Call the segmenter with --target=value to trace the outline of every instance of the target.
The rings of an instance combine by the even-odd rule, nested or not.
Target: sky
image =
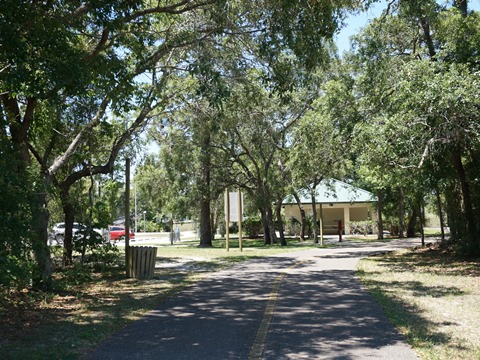
[[[336,37],[336,42],[338,49],[340,55],[351,47],[349,39],[352,35],[356,34],[369,23],[369,21],[381,15],[382,11],[386,8],[389,1],[385,0],[382,0],[370,6],[372,7],[367,11],[356,15],[352,15],[345,20],[346,25],[339,33]],[[473,10],[480,11],[480,0],[469,0],[468,5],[469,10]],[[451,5],[454,0],[440,0],[436,2],[444,6],[446,4]]]
[[[352,15],[347,18],[345,22],[345,26],[334,39],[337,45],[340,56],[345,51],[350,48],[350,36],[357,34],[360,30],[368,24],[371,19],[377,18],[386,7],[387,1],[382,0],[381,2],[373,4],[369,10],[356,15]]]

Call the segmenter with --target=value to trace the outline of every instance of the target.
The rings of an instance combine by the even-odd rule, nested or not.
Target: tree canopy
[[[30,1],[4,0],[0,18],[0,146],[2,177],[2,236],[0,254],[9,260],[0,266],[22,268],[26,284],[29,276],[37,288],[51,286],[51,267],[48,243],[48,228],[52,215],[66,222],[64,265],[73,263],[73,222],[79,217],[106,227],[119,212],[118,171],[122,166],[120,160],[141,153],[146,131],[160,146],[159,157],[147,156],[138,163],[136,180],[141,203],[152,215],[176,217],[199,215],[201,226],[200,246],[210,246],[217,224],[220,194],[229,186],[245,189],[261,215],[265,243],[276,242],[277,229],[284,245],[281,200],[297,188],[314,187],[324,177],[340,177],[384,194],[389,221],[403,228],[406,216],[413,226],[434,193],[439,214],[446,213],[455,249],[470,254],[480,253],[477,237],[479,213],[476,205],[480,194],[478,181],[479,121],[479,12],[469,10],[467,1],[454,1],[451,7],[432,1],[390,1],[382,14],[354,37],[351,51],[340,59],[331,40],[350,12],[365,9],[374,1],[282,0],[245,1],[191,0],[165,1]],[[12,280],[1,278],[4,285]]]

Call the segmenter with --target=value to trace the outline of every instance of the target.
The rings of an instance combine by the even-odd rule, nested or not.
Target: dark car
[[[112,241],[117,241],[124,240],[126,235],[125,228],[121,226],[109,226],[109,230],[108,228],[109,234],[109,239]],[[135,235],[132,229],[130,229],[129,236],[130,239],[134,239]]]

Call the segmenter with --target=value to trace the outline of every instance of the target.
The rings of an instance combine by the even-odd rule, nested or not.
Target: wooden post
[[[343,230],[342,221],[341,219],[339,220],[338,221],[338,228],[339,242],[342,242],[342,234]]]
[[[130,211],[130,158],[126,158],[125,182],[125,246],[126,276],[131,278],[130,264],[131,258],[129,255],[130,246],[129,242],[130,224],[130,217],[129,219]]]
[[[238,191],[238,219],[239,239],[239,248],[241,252],[243,251],[242,240],[242,199],[240,189]]]
[[[323,227],[323,206],[321,202],[320,205],[320,245],[323,246],[324,244]]]
[[[226,189],[225,194],[225,212],[226,212],[225,216],[226,228],[226,250],[228,253],[229,249],[229,233],[230,213],[230,205],[229,194],[228,189]]]

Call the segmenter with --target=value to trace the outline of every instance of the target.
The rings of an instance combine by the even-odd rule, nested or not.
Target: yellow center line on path
[[[268,302],[264,312],[263,317],[256,334],[255,339],[249,353],[248,360],[260,360],[262,357],[264,351],[268,330],[273,316],[280,287],[282,281],[289,271],[309,260],[307,259],[305,260],[299,261],[294,264],[282,272],[275,280],[274,284],[270,293]]]
[[[268,331],[271,321],[272,320],[281,283],[289,271],[299,266],[305,262],[312,259],[304,259],[295,263],[282,272],[275,280],[274,284],[270,293],[268,302],[266,307],[260,324],[258,329],[252,346],[249,353],[248,360],[261,360],[264,350]],[[321,257],[330,255],[335,254],[335,252],[331,252],[314,257]]]

